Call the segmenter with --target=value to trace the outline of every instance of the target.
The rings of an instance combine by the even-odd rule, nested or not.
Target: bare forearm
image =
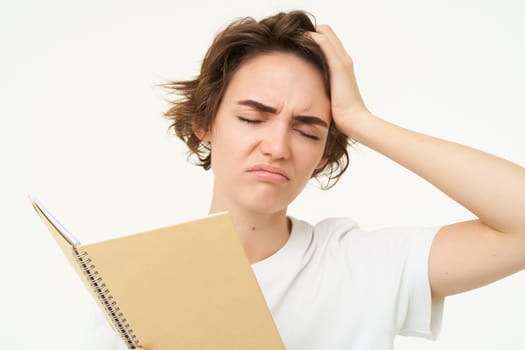
[[[384,155],[402,165],[425,179],[476,215],[480,220],[494,229],[503,232],[525,233],[525,169],[508,161],[480,151],[458,144],[435,138],[402,128],[374,116],[368,116],[357,123],[347,132],[357,141]]]

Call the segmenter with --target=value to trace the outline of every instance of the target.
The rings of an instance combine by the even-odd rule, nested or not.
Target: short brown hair
[[[195,127],[204,130],[211,130],[214,120],[227,87],[238,68],[248,59],[264,53],[275,52],[284,52],[294,54],[317,67],[322,75],[327,96],[330,97],[330,81],[328,65],[325,57],[319,46],[304,33],[315,30],[315,22],[310,15],[302,11],[294,11],[286,13],[279,13],[259,21],[246,17],[234,21],[218,34],[208,50],[202,63],[200,74],[194,80],[180,81],[171,81],[162,85],[179,98],[170,101],[170,107],[164,114],[171,122],[170,129],[174,130],[175,134],[188,145],[190,156],[195,155],[198,159],[195,163],[207,170],[211,167],[211,149],[209,145],[201,141],[195,133]],[[348,167],[348,154],[347,149],[350,139],[338,130],[332,121],[329,127],[329,132],[323,156],[327,161],[324,167],[315,170],[312,176],[318,179],[323,175],[328,181],[320,186],[325,189],[332,187]]]

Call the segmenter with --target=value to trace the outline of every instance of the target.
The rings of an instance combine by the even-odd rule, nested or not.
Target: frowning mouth
[[[287,173],[284,169],[277,167],[265,164],[258,164],[248,169],[248,172],[254,174],[258,178],[265,181],[282,183],[290,180],[290,179]]]

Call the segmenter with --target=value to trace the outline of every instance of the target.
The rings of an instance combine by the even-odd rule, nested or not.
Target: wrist
[[[366,144],[366,138],[368,131],[372,126],[375,120],[380,119],[367,110],[362,110],[351,113],[346,114],[348,115],[352,115],[352,117],[346,118],[340,122],[336,122],[337,128],[346,135],[355,141],[359,143]]]

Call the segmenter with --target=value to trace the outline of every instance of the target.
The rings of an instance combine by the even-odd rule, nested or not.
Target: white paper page
[[[79,240],[70,233],[52,214],[41,204],[39,200],[35,198],[31,198],[31,199],[48,219],[52,224],[58,231],[69,243],[75,247],[76,247],[80,244]]]

